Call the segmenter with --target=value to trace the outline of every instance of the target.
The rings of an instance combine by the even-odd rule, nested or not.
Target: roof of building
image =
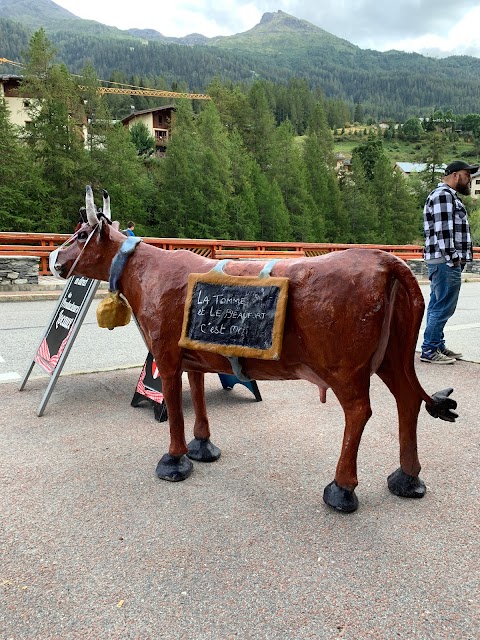
[[[427,170],[427,164],[425,163],[398,162],[396,161],[395,166],[399,167],[404,173],[417,173]],[[443,173],[447,165],[443,164],[436,167],[435,170],[440,173]]]
[[[130,114],[121,120],[122,123],[125,124],[135,117],[142,115],[156,112],[160,111],[171,110],[176,110],[176,106],[171,104],[170,105],[166,105],[139,111],[135,111]]]

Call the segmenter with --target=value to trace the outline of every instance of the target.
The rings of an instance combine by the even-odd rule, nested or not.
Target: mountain
[[[92,20],[85,20],[76,16],[72,13],[61,7],[51,0],[0,0],[0,17],[17,22],[35,31],[42,27],[49,33],[62,32],[75,32],[93,35],[129,36],[124,31],[108,26]]]
[[[327,97],[342,99],[350,104],[361,103],[366,114],[378,119],[382,118],[403,119],[415,115],[429,115],[434,109],[451,110],[459,114],[479,111],[478,98],[480,94],[480,58],[453,56],[441,60],[399,51],[381,52],[363,49],[312,24],[281,11],[264,14],[259,24],[244,33],[208,38],[200,34],[191,34],[182,38],[172,38],[151,29],[130,29],[125,31],[93,21],[82,19],[63,9],[50,0],[0,0],[0,56],[19,61],[33,31],[43,25],[57,51],[58,59],[65,63],[71,72],[80,73],[87,60],[91,61],[101,78],[110,78],[113,73],[123,75],[126,81],[131,77],[162,80],[169,86],[183,84],[194,92],[204,91],[215,76],[224,81],[247,83],[256,78],[284,84],[293,78],[306,78],[311,89],[318,87]],[[2,66],[3,73],[12,72],[11,68]]]
[[[308,52],[312,46],[324,50],[329,50],[339,52],[353,52],[359,50],[357,46],[335,36],[305,20],[298,19],[282,11],[274,13],[265,13],[262,17],[260,23],[246,32],[230,36],[223,36],[209,39],[208,45],[225,48],[245,50],[265,54],[277,54],[281,52],[291,51],[293,47],[297,51]]]

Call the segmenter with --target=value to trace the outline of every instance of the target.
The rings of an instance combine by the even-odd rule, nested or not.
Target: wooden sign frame
[[[280,277],[269,277],[231,276],[219,271],[211,271],[206,273],[193,273],[189,275],[182,330],[179,346],[183,348],[206,351],[220,354],[229,357],[247,357],[263,359],[279,360],[281,352],[288,293],[288,278]],[[192,304],[198,285],[202,284],[211,285],[217,285],[223,289],[224,299],[228,299],[228,287],[237,289],[245,287],[245,293],[248,293],[247,288],[278,288],[278,293],[276,301],[271,334],[271,347],[263,348],[228,343],[228,333],[226,329],[225,343],[203,341],[191,337],[190,333],[191,321],[191,316],[196,307],[196,303]],[[222,318],[222,309],[215,309],[216,317]],[[205,334],[208,339],[208,326],[205,322],[206,329]],[[217,294],[217,300],[221,296]]]

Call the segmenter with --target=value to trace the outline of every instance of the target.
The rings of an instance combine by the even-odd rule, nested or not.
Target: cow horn
[[[90,226],[94,226],[98,224],[98,219],[96,211],[92,189],[90,185],[86,185],[86,207],[87,219]]]
[[[103,213],[110,221],[111,219],[110,200],[110,196],[106,190],[103,190]]]

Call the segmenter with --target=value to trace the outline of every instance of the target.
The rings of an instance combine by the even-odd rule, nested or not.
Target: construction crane
[[[151,89],[123,83],[119,83],[101,80],[99,81],[118,86],[99,86],[97,90],[99,94],[109,94],[152,97],[173,98],[178,98],[200,100],[211,100],[210,96],[203,94],[177,92],[155,89]],[[20,67],[24,66],[23,64],[9,60],[5,58],[0,58],[0,64],[4,63]],[[85,86],[79,85],[80,90],[88,90],[89,88]]]
[[[136,96],[175,98],[182,98],[202,100],[211,100],[210,96],[203,94],[182,93],[170,91],[137,87],[138,88],[129,88],[128,84],[126,89],[125,86],[115,87],[106,87],[102,86],[98,88],[98,93],[103,94],[111,94]],[[80,90],[87,90],[87,87],[79,85]]]
[[[9,60],[5,58],[0,58],[0,64],[4,63],[9,64],[16,66],[22,67],[25,66],[20,63]]]

